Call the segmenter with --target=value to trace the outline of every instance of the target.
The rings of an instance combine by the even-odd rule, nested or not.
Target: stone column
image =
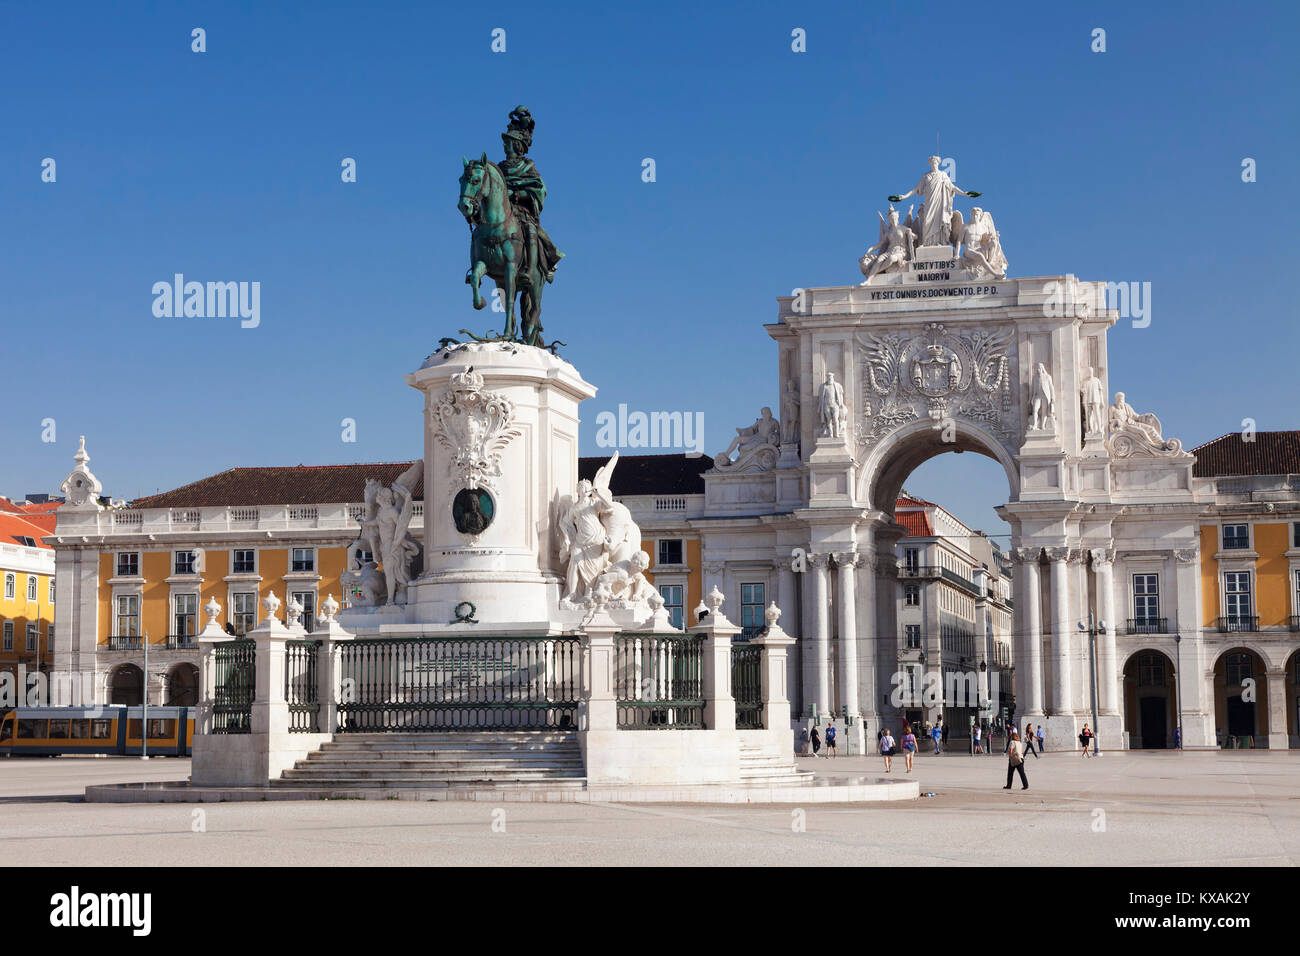
[[[1053,628],[1051,642],[1051,677],[1053,692],[1052,710],[1055,715],[1065,715],[1073,712],[1072,673],[1070,654],[1070,635],[1075,625],[1071,613],[1068,565],[1069,549],[1064,547],[1044,549],[1050,562],[1050,597]]]
[[[342,627],[334,618],[340,606],[330,593],[320,607],[320,620],[311,637],[321,641],[317,659],[318,698],[320,705],[318,730],[323,733],[335,733],[339,728],[338,706],[344,696],[342,658],[342,645],[354,639],[354,635]]]
[[[838,625],[841,651],[839,681],[842,710],[845,717],[859,716],[858,685],[858,641],[855,590],[855,570],[860,556],[852,552],[843,552],[834,555],[838,571],[839,596]]]
[[[605,610],[598,610],[580,630],[582,667],[582,681],[579,728],[586,733],[617,730],[617,713],[615,675],[615,637],[621,630]]]
[[[807,716],[819,719],[830,714],[831,700],[831,684],[829,648],[829,583],[828,554],[809,554],[807,559],[811,584],[810,602],[813,619],[813,633],[810,638],[813,648],[813,681],[809,681],[806,674],[804,684],[807,691],[805,705]]]
[[[262,603],[265,614],[263,621],[247,635],[255,641],[255,683],[251,719],[251,731],[253,735],[265,735],[269,750],[275,750],[283,737],[288,735],[288,705],[284,693],[285,671],[285,641],[295,636],[275,615],[281,603],[274,593],[269,593]]]
[[[1285,690],[1286,668],[1272,667],[1266,664],[1268,707],[1268,745],[1270,749],[1286,751],[1289,745],[1289,739],[1287,729],[1287,700]]]
[[[782,608],[787,619],[795,628],[795,635],[790,635],[793,639],[799,637],[801,633],[799,625],[798,577],[792,561],[789,557],[783,557],[774,562],[778,570],[778,591],[777,600]],[[799,681],[799,668],[798,651],[794,653],[787,652],[783,655],[786,662],[786,684],[789,703],[794,713],[801,713],[804,705],[801,696],[801,685]]]
[[[1039,557],[1041,548],[1016,548],[1016,555],[1023,578],[1018,591],[1023,606],[1022,615],[1024,634],[1020,649],[1022,658],[1015,661],[1017,673],[1021,675],[1021,690],[1017,697],[1017,703],[1027,718],[1036,723],[1041,720],[1044,708],[1041,613]]]
[[[731,646],[733,637],[742,630],[728,620],[721,610],[725,598],[716,586],[706,597],[710,612],[705,624],[694,631],[705,635],[702,664],[702,687],[704,699],[704,725],[707,730],[735,732],[735,704],[732,686]]]
[[[1116,638],[1116,629],[1113,571],[1113,552],[1103,549],[1093,549],[1092,561],[1095,574],[1098,599],[1097,613],[1106,626],[1097,636],[1097,659],[1099,691],[1099,713],[1109,715],[1118,715],[1118,692]]]
[[[199,698],[195,716],[195,734],[211,734],[213,729],[214,707],[217,682],[215,660],[217,650],[221,644],[235,639],[215,622],[222,609],[213,597],[203,608],[210,618],[196,640],[200,650]]]
[[[787,649],[796,642],[783,631],[777,622],[782,613],[773,601],[765,611],[766,632],[761,636],[750,642],[762,648],[761,688],[764,726],[769,731],[786,729],[790,726],[791,710],[787,697],[786,670]]]

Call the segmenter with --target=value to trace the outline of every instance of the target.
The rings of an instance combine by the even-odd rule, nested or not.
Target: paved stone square
[[[375,801],[333,801],[191,805],[110,805],[79,802],[86,784],[185,778],[188,760],[109,758],[0,760],[0,841],[7,863],[21,865],[405,865],[988,865],[1295,865],[1300,859],[1300,752],[1118,752],[1087,760],[1074,753],[1050,753],[1027,764],[1031,790],[1004,791],[1004,757],[918,756],[915,773],[930,799],[860,806],[558,805]],[[881,775],[879,758],[800,758],[799,764],[822,774]]]

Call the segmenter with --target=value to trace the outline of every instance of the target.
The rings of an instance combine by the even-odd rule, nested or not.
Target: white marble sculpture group
[[[387,489],[376,479],[367,479],[364,494],[365,505],[358,538],[348,549],[349,566],[340,581],[351,593],[353,606],[405,605],[414,563],[420,552],[420,545],[408,531],[414,508],[413,492],[423,470],[423,462],[416,462]]]
[[[556,522],[560,543],[560,560],[565,577],[561,608],[631,607],[647,605],[655,590],[643,574],[649,565],[649,558],[641,549],[641,533],[626,506],[614,500],[609,485],[619,456],[617,452],[597,471],[594,481],[580,480],[574,495],[564,497],[556,505]]]
[[[954,259],[974,278],[1005,278],[1008,264],[1000,243],[1000,237],[990,213],[978,206],[972,207],[970,220],[966,221],[960,211],[953,208],[954,195],[971,195],[955,185],[945,172],[939,168],[940,158],[932,155],[928,160],[930,169],[912,190],[898,198],[903,200],[918,194],[923,200],[921,208],[909,207],[907,218],[900,223],[898,211],[891,205],[887,216],[879,213],[881,221],[877,244],[868,249],[858,262],[866,285],[879,275],[904,271],[915,257],[917,248],[951,246]]]

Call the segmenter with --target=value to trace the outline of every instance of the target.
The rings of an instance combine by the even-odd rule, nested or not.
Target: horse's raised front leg
[[[477,311],[485,308],[486,302],[481,292],[480,286],[481,280],[486,271],[486,264],[481,261],[475,261],[466,275],[465,282],[471,285],[473,293],[473,306]]]

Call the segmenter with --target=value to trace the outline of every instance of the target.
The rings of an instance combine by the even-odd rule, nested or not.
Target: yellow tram
[[[190,755],[194,728],[192,707],[148,707],[147,728],[142,726],[144,708],[136,706],[103,705],[84,707],[22,707],[0,712],[0,756],[55,756],[63,754],[99,754],[140,755],[144,748],[143,731],[147,729],[147,753],[152,756],[186,756]]]

